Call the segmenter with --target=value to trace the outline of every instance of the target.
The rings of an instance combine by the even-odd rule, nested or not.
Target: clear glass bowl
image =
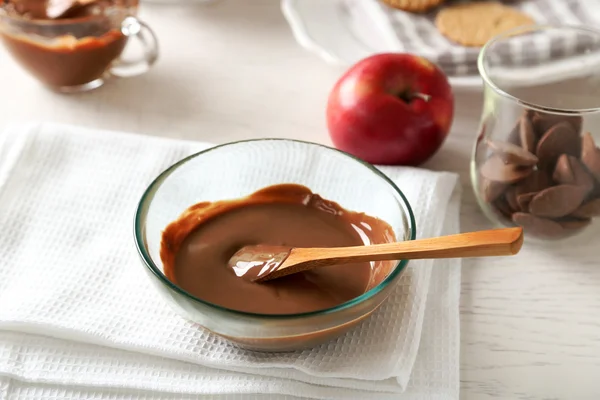
[[[394,183],[376,168],[340,151],[328,147],[306,142],[278,139],[265,139],[236,142],[215,147],[188,157],[168,168],[151,184],[141,198],[135,217],[135,242],[142,261],[157,291],[183,316],[245,348],[269,351],[284,351],[310,347],[340,335],[370,315],[387,297],[397,282],[408,261],[390,263],[390,270],[375,277],[369,289],[362,295],[348,302],[326,310],[292,315],[268,315],[240,312],[209,303],[186,292],[166,278],[159,254],[161,235],[164,228],[190,206],[199,202],[238,198],[270,185],[285,183],[294,183],[305,185],[324,198],[338,202],[343,208],[363,212],[386,221],[394,230],[397,241],[414,240],[416,233],[413,213],[404,195]]]
[[[510,31],[491,40],[481,51],[478,62],[479,71],[484,81],[484,107],[471,161],[471,177],[477,200],[487,217],[497,226],[523,226],[526,239],[541,241],[562,239],[588,232],[600,223],[600,197],[600,124],[600,31],[588,28],[564,26],[531,26]]]

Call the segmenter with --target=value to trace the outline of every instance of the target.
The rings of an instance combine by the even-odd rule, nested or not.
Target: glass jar
[[[510,31],[495,38],[486,44],[479,55],[478,68],[484,82],[484,107],[471,161],[471,177],[477,201],[488,218],[497,226],[523,226],[526,238],[556,240],[581,234],[600,224],[600,98],[600,31],[584,27],[562,26],[529,26]]]

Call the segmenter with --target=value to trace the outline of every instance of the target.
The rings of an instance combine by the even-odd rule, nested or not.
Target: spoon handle
[[[488,230],[415,240],[365,246],[333,248],[297,248],[293,249],[288,260],[297,263],[313,261],[317,264],[325,265],[386,260],[418,259],[455,258],[496,256],[514,255],[519,252],[523,242],[523,232],[521,227]]]

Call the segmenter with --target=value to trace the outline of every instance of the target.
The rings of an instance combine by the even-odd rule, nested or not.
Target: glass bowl
[[[484,107],[471,161],[471,177],[477,200],[487,217],[497,226],[523,226],[526,239],[541,242],[578,236],[598,227],[600,212],[600,135],[600,31],[590,28],[566,26],[532,26],[514,29],[495,38],[485,45],[479,56],[478,67],[484,82]]]
[[[272,184],[293,183],[304,185],[325,198],[336,202],[346,209],[363,212],[386,221],[394,230],[397,241],[414,240],[416,234],[414,217],[409,203],[398,187],[379,170],[341,151],[313,143],[280,139],[263,139],[231,143],[211,148],[183,159],[166,170],[151,183],[140,200],[134,221],[135,241],[140,257],[156,289],[169,304],[184,317],[244,348],[266,351],[287,351],[315,346],[340,335],[372,314],[389,295],[407,264],[407,260],[390,263],[386,271],[375,274],[366,292],[357,298],[329,309],[299,314],[271,315],[241,312],[210,303],[188,293],[166,278],[159,254],[162,230],[190,206],[199,202],[240,198]]]

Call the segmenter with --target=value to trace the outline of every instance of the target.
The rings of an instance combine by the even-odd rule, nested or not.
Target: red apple
[[[360,61],[350,68],[336,83],[329,96],[327,108],[327,125],[334,146],[373,164],[388,165],[419,165],[431,157],[442,145],[451,127],[454,111],[454,100],[451,87],[444,73],[430,61],[416,55],[399,53],[386,53],[371,56]]]

